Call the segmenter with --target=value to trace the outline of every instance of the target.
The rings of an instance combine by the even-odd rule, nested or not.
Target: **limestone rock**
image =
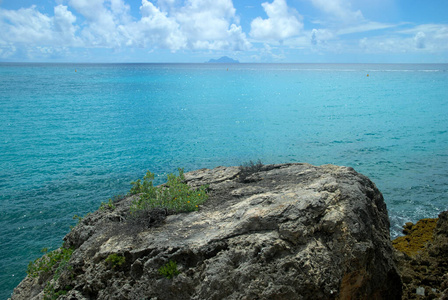
[[[328,165],[318,167],[306,164],[266,165],[244,182],[238,181],[239,167],[219,167],[212,170],[202,169],[184,174],[188,184],[194,187],[208,184],[210,198],[197,212],[168,215],[159,212],[153,222],[135,223],[129,217],[130,197],[118,202],[115,210],[99,210],[83,219],[65,238],[66,244],[76,248],[63,274],[51,280],[55,291],[68,291],[61,299],[289,299],[401,299],[401,280],[393,260],[393,250],[389,236],[389,222],[385,203],[381,194],[371,181],[351,168]],[[36,290],[43,287],[27,278],[14,292],[12,299],[40,299],[42,292],[36,297]],[[159,269],[170,261],[176,262],[179,275],[169,279],[159,274]],[[107,257],[124,257],[124,263],[114,265],[106,262]]]

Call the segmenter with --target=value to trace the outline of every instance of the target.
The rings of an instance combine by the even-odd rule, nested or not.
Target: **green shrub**
[[[111,209],[109,210],[114,210],[116,208],[111,198],[109,198],[108,202],[101,202],[100,209],[102,210]]]
[[[174,261],[170,260],[168,263],[158,269],[160,275],[161,275],[169,279],[173,279],[172,278],[180,273],[177,269],[177,263]]]
[[[55,300],[59,298],[59,296],[61,296],[66,295],[69,291],[73,289],[73,287],[71,286],[65,286],[64,289],[56,291],[54,288],[54,285],[48,282],[47,281],[46,287],[45,285],[43,296],[43,300]]]
[[[58,270],[64,267],[69,261],[74,250],[73,248],[66,248],[62,247],[58,249],[48,253],[46,247],[41,251],[47,254],[33,261],[28,264],[27,273],[30,277],[38,277],[42,273],[51,272],[55,266],[58,266]]]
[[[149,211],[160,208],[174,213],[184,212],[197,211],[200,204],[204,203],[208,198],[206,191],[206,187],[201,185],[200,189],[194,190],[185,183],[184,170],[179,168],[179,175],[177,176],[171,173],[167,175],[167,184],[160,186],[153,186],[154,174],[149,171],[148,170],[142,181],[141,179],[131,183],[133,185],[130,192],[132,194],[140,194],[139,199],[133,201],[131,205],[131,214],[140,211]]]
[[[68,248],[62,247],[49,253],[47,248],[44,248],[40,251],[46,254],[39,258],[28,264],[27,274],[31,277],[35,278],[45,273],[53,274],[52,280],[57,280],[61,275],[64,270],[70,270],[71,268],[68,264],[74,250],[73,248]],[[71,286],[66,286],[63,290],[56,291],[50,279],[46,284],[44,289],[43,298],[45,300],[53,300],[58,298],[59,296],[67,294],[72,288]]]
[[[120,267],[124,262],[125,264],[125,257],[114,253],[115,254],[110,254],[105,260],[105,262],[109,264],[110,267],[114,269]]]

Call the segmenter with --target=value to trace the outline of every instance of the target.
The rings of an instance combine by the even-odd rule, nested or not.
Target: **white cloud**
[[[324,27],[323,29],[313,30],[311,37],[311,43],[314,49],[324,50],[328,52],[342,52],[353,53],[359,50],[363,52],[382,49],[381,51],[392,51],[396,45],[397,40],[392,40],[390,36],[382,36],[380,31],[373,36],[382,37],[375,40],[369,39],[353,40],[344,35],[357,34],[382,30],[384,35],[385,30],[401,26],[405,23],[390,24],[372,21],[365,18],[361,10],[352,8],[350,0],[334,0],[330,1],[324,0],[308,0],[326,16],[324,20],[319,20],[317,23]],[[371,32],[368,36],[372,36]]]
[[[448,25],[442,24],[425,24],[403,30],[397,31],[392,35],[386,36],[376,36],[368,38],[364,38],[359,41],[359,46],[367,53],[420,53],[424,52],[431,53],[442,53],[448,51]]]
[[[426,24],[414,26],[409,23],[382,23],[366,19],[359,8],[370,13],[369,6],[360,0],[303,0],[313,4],[321,13],[315,19],[306,14],[307,24],[314,24],[315,28],[304,28],[303,18],[296,9],[289,6],[286,0],[267,0],[261,4],[266,16],[253,16],[250,23],[240,21],[243,15],[238,14],[231,0],[140,0],[142,5],[128,0],[55,0],[53,10],[46,8],[47,14],[40,12],[39,6],[10,10],[0,8],[0,58],[27,57],[31,58],[62,57],[73,51],[80,54],[79,47],[87,48],[82,54],[89,53],[88,48],[114,49],[114,53],[150,52],[159,49],[183,53],[183,51],[219,51],[224,54],[233,51],[258,50],[257,59],[263,61],[284,59],[287,52],[296,50],[301,53],[325,54],[338,53],[418,53],[446,53],[448,49],[448,24]],[[294,5],[300,1],[290,1],[290,5]],[[139,5],[131,10],[130,5]],[[256,42],[255,46],[251,45],[250,40]]]
[[[11,57],[15,54],[17,49],[16,48],[14,44],[7,44],[0,41],[0,58],[7,58]]]
[[[424,24],[403,30],[398,31],[397,33],[405,36],[409,42],[415,48],[419,50],[424,50],[432,52],[448,51],[448,24]]]
[[[126,45],[131,46],[169,49],[175,51],[186,47],[187,39],[181,31],[177,22],[173,18],[169,18],[166,13],[162,12],[150,2],[146,0],[143,0],[140,10],[142,16],[140,20],[137,22],[123,26],[122,30],[126,39]]]
[[[130,6],[127,4],[122,0],[109,0],[111,1],[110,5],[113,15],[117,17],[116,18],[120,19],[121,22],[125,22],[126,23],[130,21],[131,21],[130,14]]]
[[[13,43],[24,44],[30,46],[40,45],[44,46],[59,45],[75,45],[80,41],[75,37],[76,27],[72,24],[76,21],[76,17],[68,10],[66,6],[59,5],[54,8],[54,17],[50,17],[39,12],[34,5],[28,8],[22,8],[18,10],[6,10],[0,9],[0,26],[3,30],[0,30],[0,41],[7,43]]]
[[[257,54],[252,55],[251,58],[256,61],[258,62],[262,62],[266,61],[268,62],[272,60],[280,62],[281,61],[285,59],[286,57],[282,51],[282,50],[277,47],[273,47],[267,43],[264,43],[262,48],[257,49]]]
[[[433,36],[436,39],[448,39],[448,25],[446,24],[422,24],[424,25],[419,25],[412,28],[410,28],[403,30],[398,31],[398,33],[404,34],[408,34],[413,35],[418,33],[419,32],[424,32],[425,34]]]
[[[228,31],[229,36],[230,36],[228,48],[234,50],[238,51],[242,51],[247,50],[251,48],[251,44],[248,41],[245,34],[242,30],[242,27],[234,24],[233,23]]]
[[[280,41],[299,35],[299,34],[303,28],[303,24],[301,21],[301,17],[296,10],[289,8],[285,0],[275,0],[271,3],[266,2],[261,4],[269,18],[265,19],[258,17],[251,22],[251,27],[250,36],[258,40]]]
[[[425,47],[425,40],[426,36],[425,33],[424,33],[420,31],[420,32],[417,33],[414,38],[416,48],[420,49],[424,49]]]
[[[358,24],[352,25],[353,26],[344,27],[336,31],[338,35],[350,34],[355,33],[366,32],[370,31],[379,30],[396,27],[400,25],[401,24],[388,24],[370,21],[365,21]]]
[[[333,19],[343,23],[356,23],[364,20],[363,14],[360,10],[354,11],[352,10],[348,1],[340,0],[311,0],[314,6],[332,17]]]
[[[352,9],[349,1],[343,0],[334,0],[330,1],[324,0],[310,0],[314,6],[323,12],[329,17],[324,20],[315,22],[332,29],[336,35],[341,35],[365,32],[390,28],[402,25],[400,24],[389,24],[372,21],[366,19],[361,11]]]
[[[72,7],[85,17],[88,22],[99,22],[99,20],[104,19],[105,15],[107,15],[106,18],[109,18],[108,13],[103,4],[104,0],[69,0],[69,5]]]
[[[87,19],[87,23],[82,32],[83,39],[87,41],[91,46],[120,48],[118,47],[141,47],[162,48],[174,51],[185,49],[200,49],[215,50],[219,49],[246,50],[251,46],[241,28],[232,22],[235,18],[235,9],[231,0],[191,0],[186,2],[184,6],[179,6],[177,2],[170,0],[161,0],[157,2],[158,6],[147,0],[142,0],[140,8],[141,18],[136,21],[132,21],[129,12],[129,6],[124,4],[123,0],[70,0],[70,4]]]
[[[317,50],[324,50],[335,45],[330,43],[337,39],[337,37],[332,31],[325,29],[312,29],[314,30],[304,32],[299,36],[289,39],[283,43],[285,46],[289,46],[290,48],[301,49],[310,49],[314,51]]]
[[[54,8],[54,28],[55,32],[59,33],[59,38],[60,36],[62,44],[70,45],[79,46],[81,41],[75,36],[77,27],[72,24],[76,22],[76,17],[69,11],[67,10],[67,6],[59,5]]]
[[[51,39],[51,33],[52,19],[49,17],[37,11],[36,6],[32,6],[29,8],[22,8],[16,11],[0,9],[0,22],[2,30],[0,30],[0,40],[4,40],[5,42],[22,43],[31,43],[35,44],[42,43],[48,43]]]
[[[311,44],[314,46],[318,46],[326,43],[327,41],[335,39],[336,37],[332,31],[325,29],[314,29],[311,31],[310,40]]]
[[[183,33],[187,37],[188,43],[188,48],[193,49],[209,49],[216,50],[220,49],[239,50],[245,50],[249,48],[250,44],[247,40],[246,36],[242,29],[238,24],[238,20],[235,15],[236,11],[231,0],[190,0],[185,6],[171,10],[171,16],[178,22]]]
[[[123,18],[123,14],[126,14],[125,4],[121,0],[113,1],[107,0],[70,0],[69,5],[71,6],[83,16],[87,20],[81,33],[82,37],[86,41],[86,46],[97,47],[120,47],[123,41],[120,33],[119,22]],[[104,5],[108,3],[110,9]]]

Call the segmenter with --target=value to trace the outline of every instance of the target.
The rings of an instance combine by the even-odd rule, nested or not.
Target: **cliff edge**
[[[66,258],[47,270],[42,270],[26,277],[14,291],[12,299],[43,299],[45,295],[60,299],[310,299],[402,299],[401,280],[393,259],[394,254],[389,235],[389,222],[386,206],[381,193],[369,179],[350,168],[331,165],[317,166],[306,164],[265,165],[248,173],[237,167],[223,167],[193,171],[185,174],[185,180],[192,187],[208,185],[209,199],[195,212],[170,215],[164,210],[157,211],[141,223],[130,217],[129,206],[138,195],[130,196],[115,203],[112,208],[101,209],[87,216],[64,238],[65,244],[58,253],[66,253]]]

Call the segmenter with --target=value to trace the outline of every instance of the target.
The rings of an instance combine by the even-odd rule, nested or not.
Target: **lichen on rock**
[[[405,236],[397,238],[392,242],[397,251],[396,259],[403,283],[403,299],[448,299],[448,210],[440,214],[438,218],[432,219],[425,219],[419,220],[416,224],[408,223],[404,226],[404,230]]]
[[[411,222],[405,224],[403,232],[406,236],[401,236],[396,238],[393,242],[394,248],[410,256],[414,256],[425,249],[426,244],[433,241],[433,233],[437,223],[438,219],[432,219],[426,218],[418,221],[415,225]]]

